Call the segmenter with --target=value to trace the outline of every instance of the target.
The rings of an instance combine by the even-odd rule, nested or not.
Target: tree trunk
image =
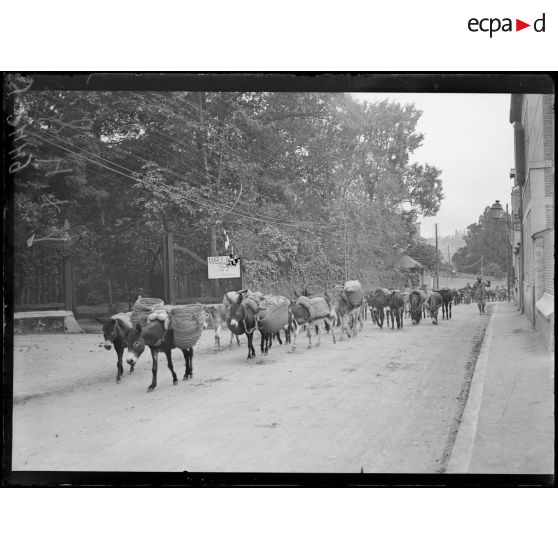
[[[108,303],[108,312],[110,313],[114,313],[115,311],[114,307],[112,289],[112,285],[110,277],[107,277],[107,283]]]

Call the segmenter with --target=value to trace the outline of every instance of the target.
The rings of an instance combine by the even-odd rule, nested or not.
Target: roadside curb
[[[494,329],[495,316],[497,311],[496,306],[492,310],[473,374],[472,380],[465,407],[459,427],[457,435],[445,473],[454,474],[464,474],[468,473],[473,452],[484,389],[490,345]]]

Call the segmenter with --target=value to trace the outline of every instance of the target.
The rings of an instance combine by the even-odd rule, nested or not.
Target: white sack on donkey
[[[165,331],[168,331],[170,324],[170,317],[168,313],[165,309],[156,309],[150,314],[149,314],[147,318],[148,322],[156,320],[163,322],[164,327]]]

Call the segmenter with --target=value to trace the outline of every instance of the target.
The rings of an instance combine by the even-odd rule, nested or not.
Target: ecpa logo
[[[512,32],[513,30],[512,18],[484,18],[480,19],[476,18],[471,18],[468,22],[468,29],[472,32],[488,32],[491,39],[493,34],[500,31],[505,32]],[[535,20],[532,26],[535,32],[545,32],[545,13],[543,13],[541,17]],[[515,19],[515,31],[520,31],[528,27],[532,25],[519,19]]]

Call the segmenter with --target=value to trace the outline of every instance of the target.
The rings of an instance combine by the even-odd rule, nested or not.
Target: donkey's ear
[[[135,328],[137,332],[137,333],[141,333],[142,329],[142,327],[140,323],[137,323]]]

